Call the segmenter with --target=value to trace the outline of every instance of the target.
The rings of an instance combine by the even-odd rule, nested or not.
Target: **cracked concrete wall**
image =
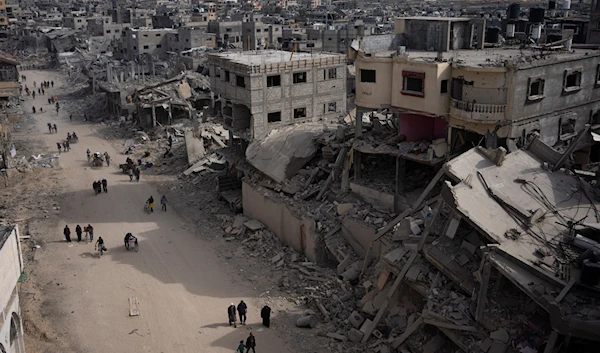
[[[319,235],[315,230],[314,221],[307,218],[295,214],[286,204],[275,201],[266,194],[255,188],[244,181],[242,184],[242,199],[244,214],[247,218],[255,219],[261,222],[285,244],[292,247],[296,251],[306,256],[309,261],[317,262],[321,259],[318,254],[322,252],[317,246],[319,239]]]

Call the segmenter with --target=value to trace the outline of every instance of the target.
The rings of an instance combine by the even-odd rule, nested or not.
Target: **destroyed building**
[[[240,133],[247,141],[264,139],[270,131],[282,126],[312,121],[316,122],[339,116],[346,111],[346,63],[344,55],[293,53],[271,50],[255,52],[227,53],[210,53],[208,61],[212,90],[216,96],[218,108],[228,127],[236,134]]]
[[[121,40],[119,49],[116,55],[117,57],[131,61],[133,61],[143,55],[147,55],[159,58],[164,58],[168,50],[168,34],[177,34],[177,29],[172,29],[129,28],[125,32]]]
[[[439,168],[447,157],[456,155],[478,144],[494,148],[502,145],[512,151],[524,145],[529,135],[539,135],[542,141],[559,149],[563,148],[589,123],[598,124],[600,97],[597,85],[599,50],[574,50],[569,45],[572,31],[563,31],[564,38],[555,48],[550,49],[551,44],[531,44],[527,50],[510,45],[494,45],[492,49],[476,50],[495,38],[483,40],[484,19],[403,18],[396,21],[396,34],[387,42],[372,42],[369,37],[356,44],[356,112],[357,136],[361,135],[362,125],[384,126],[393,120],[396,130],[380,136],[378,140],[370,136],[364,137],[355,155],[355,159],[367,158],[390,162],[390,174],[395,174],[395,195],[400,195],[407,185],[407,171],[419,165]],[[581,155],[581,164],[587,164],[590,156]],[[360,170],[355,169],[355,181],[361,180]],[[423,36],[423,32],[444,34]],[[451,38],[445,34],[456,33]]]

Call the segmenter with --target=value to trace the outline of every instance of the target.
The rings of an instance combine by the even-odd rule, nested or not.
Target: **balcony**
[[[493,124],[494,123],[499,123],[505,120],[506,100],[506,88],[490,88],[474,87],[455,79],[453,83],[450,101],[450,115],[454,118],[470,122]]]

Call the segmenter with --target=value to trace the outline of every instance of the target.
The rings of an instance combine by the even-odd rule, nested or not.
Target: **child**
[[[243,353],[244,353],[246,346],[244,345],[244,341],[242,341],[244,340],[240,341],[238,348],[237,347],[236,352]]]

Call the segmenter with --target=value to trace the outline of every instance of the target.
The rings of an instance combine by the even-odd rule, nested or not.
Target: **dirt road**
[[[25,71],[29,87],[44,80],[54,80],[55,88],[33,100],[27,96],[24,110],[29,113],[33,105],[44,108],[44,113],[35,114],[39,133],[51,151],[56,151],[56,143],[66,137],[67,131],[76,131],[80,142],[72,145],[72,150],[61,154],[60,159],[66,202],[60,205],[59,223],[46,231],[44,250],[36,252],[37,276],[47,281],[42,288],[45,298],[42,308],[53,324],[59,340],[67,340],[81,352],[169,352],[233,352],[240,340],[245,340],[250,331],[256,336],[258,353],[295,352],[275,332],[260,325],[260,308],[250,306],[247,325],[235,329],[227,324],[226,309],[231,302],[237,303],[252,296],[252,290],[246,283],[233,283],[233,269],[217,258],[208,242],[192,234],[173,211],[161,212],[159,202],[161,195],[141,176],[140,183],[132,182],[116,168],[124,157],[79,118],[74,122],[69,122],[67,111],[56,112],[47,102],[48,93],[60,95],[62,83],[57,72]],[[108,152],[112,157],[112,166],[94,170],[89,167],[85,152],[88,147],[92,151]],[[84,226],[90,223],[96,231],[93,243],[77,242],[74,229],[77,224]],[[139,253],[127,252],[122,240],[128,231],[139,238]],[[108,179],[108,193],[95,196],[92,190],[92,182],[103,178]],[[129,297],[139,297],[141,316],[129,317]],[[108,250],[100,259],[94,249],[94,243],[99,235],[104,239]],[[143,213],[144,201],[152,195],[156,201],[154,214]],[[67,224],[72,232],[72,243],[65,243],[62,230]],[[57,123],[58,134],[48,134],[47,122]]]

